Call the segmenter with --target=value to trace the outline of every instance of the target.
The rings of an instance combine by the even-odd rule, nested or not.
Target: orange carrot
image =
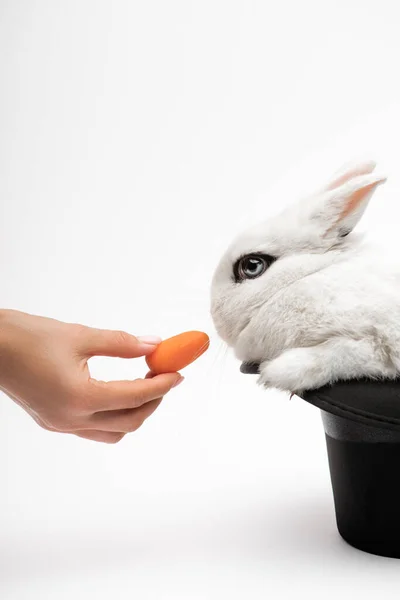
[[[146,362],[152,373],[157,374],[173,372],[177,372],[187,366],[201,356],[209,348],[209,338],[207,334],[199,331],[188,331],[162,341],[151,354],[146,357]]]

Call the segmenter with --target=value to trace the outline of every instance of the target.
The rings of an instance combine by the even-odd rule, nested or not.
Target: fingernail
[[[183,376],[179,376],[175,382],[172,387],[173,387],[173,388],[178,386],[184,379],[184,377]]]
[[[149,345],[157,345],[161,343],[162,339],[158,336],[155,336],[150,335],[146,336],[141,336],[137,338],[139,342]]]

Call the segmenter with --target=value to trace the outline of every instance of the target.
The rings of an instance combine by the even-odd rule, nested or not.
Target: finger
[[[90,419],[90,426],[97,429],[107,432],[122,432],[126,433],[136,431],[151,414],[155,411],[162,401],[162,397],[147,403],[135,409],[130,409],[118,411],[107,411],[94,414]]]
[[[81,339],[79,345],[79,350],[83,356],[87,357],[98,356],[103,356],[127,358],[134,358],[147,355],[153,352],[157,346],[161,342],[161,338],[154,336],[146,336],[136,337],[123,331],[106,330],[89,328],[84,328],[81,334]]]
[[[71,432],[76,436],[87,439],[93,441],[106,443],[110,444],[114,444],[120,442],[125,435],[125,433],[119,432],[100,431],[94,430],[88,430],[86,431],[81,431]]]
[[[146,403],[163,396],[183,380],[179,373],[169,373],[155,376],[149,379],[137,379],[133,381],[116,381],[104,382],[90,379],[88,383],[89,386],[88,395],[90,403],[90,409],[94,412],[136,408]]]

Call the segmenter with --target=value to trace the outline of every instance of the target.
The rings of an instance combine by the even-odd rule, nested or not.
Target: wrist
[[[0,307],[0,343],[1,345],[4,336],[8,320],[8,313],[9,313],[8,309],[1,309]]]
[[[10,348],[10,333],[11,329],[10,324],[12,311],[7,309],[0,309],[0,376],[2,371],[2,365],[8,353],[8,349]]]

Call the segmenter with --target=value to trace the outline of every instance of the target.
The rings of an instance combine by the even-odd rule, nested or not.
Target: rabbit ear
[[[329,191],[339,187],[354,178],[358,176],[369,174],[373,172],[377,164],[373,161],[365,161],[363,162],[355,161],[347,163],[340,168],[334,175],[332,179],[327,186],[324,187],[324,191]]]
[[[361,218],[377,186],[386,181],[386,177],[372,173],[353,177],[345,183],[326,192],[316,198],[318,206],[314,205],[311,216],[311,220],[315,223],[318,223],[318,228],[324,237],[343,237],[352,231]]]

